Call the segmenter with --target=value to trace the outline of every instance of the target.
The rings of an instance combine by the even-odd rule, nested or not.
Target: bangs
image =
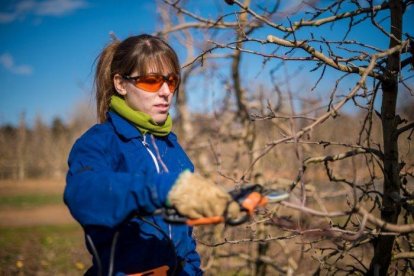
[[[164,75],[174,73],[180,76],[180,64],[176,53],[167,43],[160,39],[149,35],[144,34],[138,36],[130,37],[123,41],[116,50],[111,66],[111,71],[112,77],[116,74],[132,76],[132,74],[142,76],[151,73],[156,73]]]
[[[159,73],[164,75],[172,73],[179,75],[180,73],[180,68],[178,62],[174,56],[167,52],[162,53],[158,53],[147,55],[142,55],[138,56],[136,65],[134,70],[140,75],[145,75],[151,73]]]

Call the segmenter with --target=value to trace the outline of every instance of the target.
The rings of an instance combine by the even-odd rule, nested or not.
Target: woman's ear
[[[125,86],[125,81],[120,74],[115,74],[113,78],[113,80],[114,86],[118,94],[125,96],[127,93]]]

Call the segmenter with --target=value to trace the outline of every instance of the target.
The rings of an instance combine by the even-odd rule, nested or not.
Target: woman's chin
[[[153,121],[158,124],[161,125],[164,123],[165,123],[166,119],[167,119],[168,113],[166,114],[159,114],[152,116]]]

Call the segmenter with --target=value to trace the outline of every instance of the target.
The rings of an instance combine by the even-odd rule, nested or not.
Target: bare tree
[[[217,149],[217,143],[211,147],[218,173],[225,180],[238,185],[254,180],[255,175],[264,174],[266,185],[287,184],[297,200],[283,203],[281,208],[297,210],[300,220],[298,224],[281,215],[280,209],[263,214],[262,223],[280,227],[296,236],[318,235],[321,239],[308,240],[301,243],[301,254],[290,253],[287,267],[276,265],[268,247],[270,242],[288,239],[285,235],[274,236],[272,230],[265,230],[260,238],[234,240],[234,244],[260,242],[254,263],[256,275],[265,275],[267,266],[283,273],[298,271],[308,251],[314,251],[313,257],[320,261],[316,271],[334,271],[359,272],[372,275],[384,275],[392,271],[413,272],[413,231],[413,155],[410,148],[414,122],[398,115],[398,95],[402,93],[412,98],[413,35],[411,23],[413,0],[392,0],[383,2],[343,0],[326,2],[308,1],[289,5],[281,1],[245,1],[229,0],[216,2],[217,9],[184,1],[162,0],[163,4],[176,11],[181,20],[162,30],[164,35],[185,32],[189,42],[201,29],[207,38],[209,47],[198,47],[194,58],[184,64],[184,68],[211,65],[207,57],[212,54],[221,54],[229,80],[222,92],[231,92],[235,109],[221,107],[220,113],[233,112],[235,120],[222,121],[221,143],[230,140],[235,141],[233,159],[224,158],[225,153]],[[260,86],[250,84],[266,73],[268,78],[260,78],[261,84],[279,98],[279,103],[263,105],[259,112],[252,113],[254,103],[264,101]],[[293,73],[291,62],[309,70],[307,74],[314,80],[313,85],[300,93],[296,91],[298,78],[306,78],[305,74]],[[275,166],[282,156],[296,160],[291,163],[297,169],[284,174],[268,164],[271,159]],[[336,196],[337,191],[342,200],[339,211],[329,211],[326,206],[327,198]],[[368,263],[356,255],[369,245],[373,250]],[[321,181],[321,172],[325,173],[325,179],[337,187],[329,190],[314,183]],[[306,221],[321,217],[319,228]],[[231,240],[223,243],[204,243],[210,246],[229,245]],[[222,170],[230,160],[238,165],[228,167],[227,172]],[[315,101],[309,94],[317,92],[322,96]],[[356,116],[351,118],[344,109],[352,109]],[[252,255],[246,256],[239,252],[238,256],[243,259],[254,259]],[[229,103],[227,94],[221,93],[222,101]],[[333,243],[324,248],[324,241],[329,240]],[[344,131],[349,124],[353,126],[349,131]],[[248,156],[243,162],[241,153]],[[258,126],[268,127],[264,132]],[[232,131],[238,127],[243,131]],[[302,103],[298,108],[297,101]]]
[[[17,135],[16,155],[17,173],[17,179],[21,180],[25,178],[26,172],[26,164],[27,160],[26,159],[27,155],[26,157],[27,144],[26,146],[27,138],[27,134],[26,123],[25,112],[20,115],[19,125]]]

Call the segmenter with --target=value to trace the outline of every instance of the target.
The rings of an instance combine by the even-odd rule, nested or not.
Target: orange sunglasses
[[[133,77],[124,75],[125,76],[121,76],[126,80],[130,81],[134,81],[134,86],[145,91],[154,93],[158,91],[162,86],[166,82],[168,86],[171,93],[174,93],[178,86],[179,82],[179,77],[176,73],[171,73],[170,75],[164,76],[160,74],[150,74],[142,76],[137,76]]]

